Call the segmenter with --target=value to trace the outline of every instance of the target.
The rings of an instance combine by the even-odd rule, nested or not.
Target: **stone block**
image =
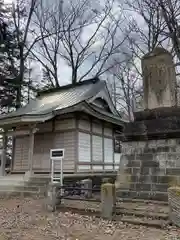
[[[158,146],[156,147],[148,147],[144,148],[144,153],[157,153],[170,152],[171,151],[171,147],[167,146],[159,146],[161,147]]]
[[[129,186],[129,190],[134,190],[135,192],[136,188],[136,183],[131,183]]]
[[[152,184],[152,190],[155,191],[162,192],[166,192],[168,188],[168,184],[162,184],[164,183],[160,184]]]
[[[138,198],[143,199],[152,200],[167,201],[168,197],[167,194],[167,192],[140,192]]]
[[[167,162],[166,167],[168,168],[172,168],[176,167],[180,168],[180,153],[168,153],[167,158]]]
[[[167,202],[168,200],[168,196],[167,192],[156,192],[152,199],[152,200],[165,201]]]
[[[115,183],[116,188],[121,188],[128,189],[131,182],[131,175],[123,172],[118,172],[118,173]]]
[[[113,215],[115,211],[116,196],[115,185],[110,183],[105,183],[101,185],[101,213],[102,217],[108,219],[112,219]]]
[[[153,154],[147,153],[148,154],[144,153],[146,154],[140,154],[138,155],[137,153],[136,158],[136,160],[138,160],[142,162],[149,161],[153,160]]]
[[[150,173],[149,169],[150,171],[149,167],[141,167],[140,171],[141,175],[149,175]]]
[[[151,168],[150,170],[150,174],[159,176],[163,176],[166,175],[166,168],[162,168],[158,167],[156,168]]]
[[[120,167],[121,169],[126,167],[128,164],[128,155],[127,154],[123,154],[121,157],[120,162]]]
[[[132,173],[133,175],[137,175],[140,174],[141,168],[132,168]]]
[[[143,150],[142,148],[137,148],[133,149],[132,153],[133,155],[140,154],[144,151]]]
[[[166,144],[168,144],[170,146],[176,146],[177,144],[177,139],[166,139]]]
[[[171,146],[170,148],[170,152],[178,152],[177,149],[177,147],[175,146]]]
[[[137,192],[136,191],[122,190],[123,189],[119,190],[116,192],[116,196],[120,198],[137,198]]]
[[[159,163],[156,161],[152,160],[148,160],[143,162],[142,163],[141,165],[144,169],[144,167],[148,167],[155,168],[159,167]]]
[[[153,148],[148,147],[144,148],[144,149],[143,153],[147,154],[148,153],[155,153],[156,152],[156,148]]]
[[[85,197],[88,198],[92,198],[92,180],[90,179],[85,179],[81,181],[81,185],[82,191],[80,192],[84,193]],[[89,189],[87,190],[82,190],[84,189]]]
[[[167,168],[166,170],[166,174],[169,175],[175,175],[180,176],[180,168]]]
[[[135,168],[138,167],[138,169],[141,165],[141,162],[138,160],[129,160],[128,165],[126,166],[131,167],[133,168],[134,166]]]
[[[167,144],[167,140],[165,139],[159,139],[156,141],[156,145],[159,146],[163,146]]]
[[[166,176],[168,175],[164,176],[157,176],[158,180],[157,183],[164,183],[168,184],[170,182],[171,178],[171,176]]]
[[[137,183],[135,187],[136,187],[136,191],[150,191],[151,189],[151,184],[149,183]]]
[[[124,170],[125,173],[128,174],[133,174],[133,168],[130,167],[126,167]]]
[[[158,176],[154,175],[150,175],[151,182],[154,183],[158,183]]]
[[[149,175],[140,175],[139,178],[138,183],[151,183],[151,176]]]
[[[137,142],[137,147],[140,148],[144,149],[146,147],[147,143],[144,141],[141,141]]]
[[[60,188],[59,190],[60,183],[50,183],[47,189],[47,195],[46,204],[46,208],[52,210],[50,211],[55,211],[58,204],[59,205],[61,203]]]
[[[166,161],[167,157],[167,153],[155,153],[154,156],[154,161],[156,161],[160,163],[160,165],[162,161]]]
[[[127,157],[128,162],[131,161],[135,161],[136,155],[134,154],[129,155],[125,156]]]
[[[170,152],[170,147],[168,146],[158,146],[156,150],[156,152],[161,152],[159,153],[163,152],[161,153],[166,152],[164,153],[169,152]]]
[[[178,175],[174,175],[172,176],[168,176],[168,181],[169,179],[168,184],[168,186],[171,187],[176,186],[180,186],[180,176]]]
[[[135,183],[139,181],[139,176],[135,175],[131,175],[131,182],[134,182]]]
[[[144,191],[125,191],[121,190],[123,191],[118,191],[117,193],[117,197],[134,199],[138,198],[136,199],[152,200],[167,201],[168,197],[167,196],[167,192],[160,192]]]

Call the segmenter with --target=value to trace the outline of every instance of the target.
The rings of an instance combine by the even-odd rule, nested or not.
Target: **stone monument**
[[[128,176],[129,186],[125,189],[119,189],[117,194],[121,196],[148,199],[167,200],[167,188],[177,182],[177,179],[180,174],[180,107],[176,105],[175,88],[176,82],[175,71],[171,54],[164,49],[159,47],[154,49],[151,53],[146,54],[142,59],[145,110],[134,113],[134,122],[127,123],[124,130],[124,136],[122,139],[122,158],[126,165],[124,168],[124,174]]]
[[[142,59],[142,71],[143,77],[144,99],[144,103],[145,109],[153,109],[161,107],[171,107],[176,105],[175,91],[176,81],[176,77],[174,65],[172,55],[166,50],[162,48],[158,47],[151,52],[145,55]]]

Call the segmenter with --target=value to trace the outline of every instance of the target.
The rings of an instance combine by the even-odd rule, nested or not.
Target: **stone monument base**
[[[135,121],[126,125],[124,136],[124,140],[122,144],[122,155],[120,165],[120,174],[131,176],[127,178],[129,182],[128,187],[120,187],[118,195],[124,197],[128,197],[159,200],[167,200],[167,189],[171,186],[176,186],[180,184],[179,178],[180,174],[180,108],[164,108],[141,112],[135,114]]]

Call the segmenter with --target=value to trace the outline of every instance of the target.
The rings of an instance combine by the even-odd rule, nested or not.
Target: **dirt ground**
[[[0,240],[55,240],[59,239],[70,240],[136,240],[163,240],[167,239],[174,240],[180,239],[180,229],[173,227],[169,227],[168,229],[162,230],[140,226],[129,225],[121,223],[114,223],[86,216],[81,216],[77,214],[57,212],[54,213],[48,212],[44,209],[42,200],[26,198],[27,199],[20,199],[14,198],[12,199],[0,199]]]

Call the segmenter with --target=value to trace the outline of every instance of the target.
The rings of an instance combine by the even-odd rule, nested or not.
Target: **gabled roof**
[[[94,107],[94,110],[99,112],[102,116],[114,119],[116,119],[116,123],[119,125],[122,125],[122,121],[120,115],[116,110],[113,104],[108,91],[105,81],[95,80],[89,80],[82,82],[75,85],[69,85],[55,89],[50,90],[42,92],[40,92],[35,100],[31,100],[26,106],[21,108],[14,112],[4,115],[0,117],[0,126],[22,122],[43,122],[48,120],[52,118],[57,115],[69,112],[80,111],[84,111],[88,109],[84,109],[84,105],[89,105],[91,111]],[[107,112],[102,109],[98,111],[92,103],[94,99],[99,97],[103,98],[107,103],[111,112]]]

